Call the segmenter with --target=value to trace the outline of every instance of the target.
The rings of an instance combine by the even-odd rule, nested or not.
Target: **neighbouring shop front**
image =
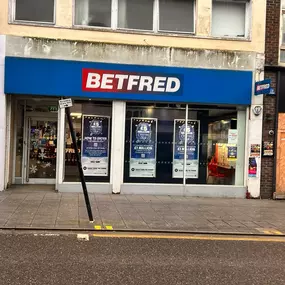
[[[64,110],[58,108],[58,99],[70,97],[74,100],[71,112],[85,177],[90,192],[111,193],[135,193],[212,196],[244,197],[246,190],[246,175],[249,170],[248,159],[245,151],[246,142],[248,110],[251,103],[252,83],[252,71],[221,70],[173,67],[128,65],[103,63],[72,61],[6,57],[5,70],[5,92],[12,102],[11,117],[12,126],[9,138],[12,145],[9,155],[13,166],[8,172],[12,184],[53,184],[58,191],[80,191],[80,183],[73,146]],[[253,175],[256,168],[253,161],[249,168]]]

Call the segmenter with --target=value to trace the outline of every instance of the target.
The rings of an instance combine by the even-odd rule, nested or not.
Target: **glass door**
[[[26,183],[39,184],[55,184],[56,172],[57,129],[57,120],[53,118],[54,119],[37,118],[29,117],[27,124],[28,129],[27,132],[27,141],[26,172]]]

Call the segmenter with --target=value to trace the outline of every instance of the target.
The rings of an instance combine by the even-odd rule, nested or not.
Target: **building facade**
[[[285,149],[284,145],[284,135],[285,129],[284,125],[285,101],[285,55],[284,44],[285,40],[284,35],[284,28],[285,3],[281,0],[267,0],[266,36],[265,57],[265,78],[271,79],[271,83],[274,90],[273,95],[268,95],[264,97],[263,135],[263,144],[270,145],[270,156],[262,156],[261,185],[261,198],[275,198],[280,199],[285,197],[285,181],[283,175],[285,169],[284,166],[284,153]]]
[[[1,164],[6,166],[0,171],[1,191],[13,184],[53,184],[58,192],[80,191],[80,183],[71,135],[66,121],[65,110],[58,107],[58,100],[65,98],[73,98],[71,112],[85,177],[90,192],[111,193],[156,194],[222,197],[259,197],[262,177],[260,147],[262,140],[263,96],[254,96],[254,82],[264,80],[265,19],[266,1],[216,1],[126,0],[46,0],[44,4],[33,1],[4,0],[0,5],[0,26],[1,36],[0,55],[1,81],[0,156]]]

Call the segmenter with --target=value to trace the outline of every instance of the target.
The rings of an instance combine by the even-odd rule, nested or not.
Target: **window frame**
[[[52,26],[56,25],[56,12],[57,0],[53,0],[54,2],[53,16],[53,20],[52,22],[36,21],[18,20],[16,18],[16,4],[17,0],[10,0],[9,3],[10,17],[10,21],[11,23],[24,24],[35,25]]]
[[[284,0],[280,2],[280,38],[279,36],[280,41],[279,56],[279,62],[281,65],[285,65],[285,61],[281,61],[281,53],[282,51],[285,52],[285,40],[283,44],[283,35],[285,31],[285,27],[283,17],[285,17],[285,2],[284,4],[284,8],[282,7],[282,3]]]
[[[251,34],[252,18],[252,1],[250,0],[237,0],[239,1],[231,0],[212,0],[211,13],[211,29],[210,27],[211,32],[211,34],[210,32],[211,37],[215,38],[230,39],[234,39],[247,40],[251,38]],[[245,4],[245,33],[244,37],[234,36],[219,36],[213,35],[213,3],[214,1],[219,2],[226,2],[241,3]]]
[[[167,33],[168,34],[184,34],[195,35],[196,33],[196,29],[197,11],[197,1],[200,1],[198,0],[192,0],[193,2],[193,30],[192,32],[180,31],[162,30],[160,29],[159,14],[159,0],[154,0],[157,1],[157,6],[158,4],[157,11],[157,29],[159,33],[163,34]]]
[[[177,31],[167,31],[159,30],[159,0],[153,0],[153,26],[152,30],[137,29],[127,28],[122,28],[118,26],[119,12],[119,0],[111,0],[111,27],[102,27],[83,25],[79,25],[75,24],[75,12],[76,0],[72,0],[72,8],[73,12],[72,21],[72,26],[79,29],[103,30],[110,31],[118,31],[125,32],[127,31],[135,33],[143,33],[155,35],[159,34],[161,35],[170,34],[177,35],[181,34],[188,35],[196,35],[197,5],[197,0],[193,0],[194,4],[194,8],[193,9],[194,13],[193,18],[193,32]],[[17,0],[12,0],[15,1]]]

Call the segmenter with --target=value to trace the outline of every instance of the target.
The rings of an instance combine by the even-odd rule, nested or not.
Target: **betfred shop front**
[[[252,72],[248,71],[204,69],[192,68],[117,64],[60,60],[6,57],[5,68],[5,92],[15,104],[13,109],[14,119],[18,124],[11,139],[17,148],[13,150],[13,170],[11,174],[12,183],[26,184],[33,183],[51,183],[60,191],[81,191],[72,141],[65,117],[65,110],[58,108],[58,100],[62,98],[72,98],[73,102],[71,112],[85,177],[89,192],[108,193],[156,194],[222,197],[245,197],[247,180],[248,158],[246,152],[247,117],[252,95]]]

